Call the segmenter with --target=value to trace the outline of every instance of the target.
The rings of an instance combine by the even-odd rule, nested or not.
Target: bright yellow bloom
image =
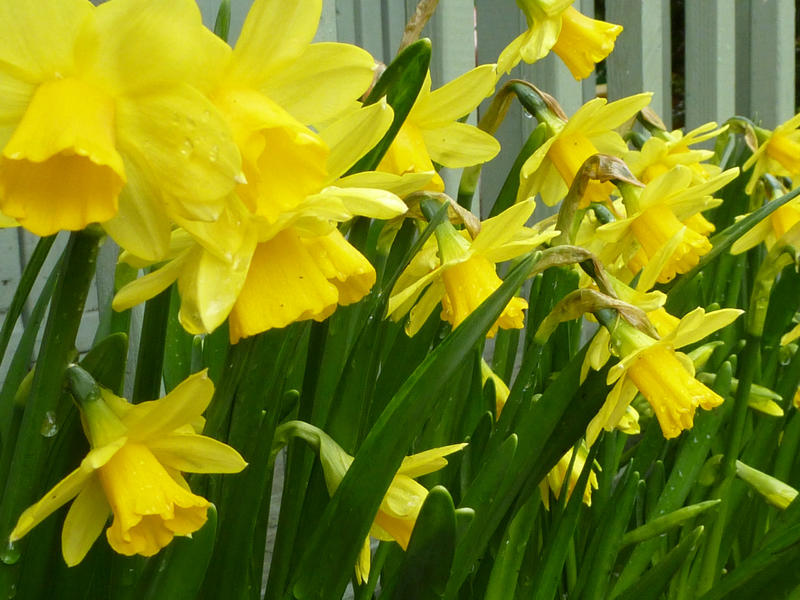
[[[574,0],[516,0],[526,17],[528,27],[527,31],[518,37],[503,50],[498,61],[498,73],[507,73],[522,60],[528,63],[536,62],[547,55],[551,49],[560,57],[575,78],[579,80],[587,77],[593,71],[595,64],[603,60],[613,51],[616,38],[623,30],[622,26],[592,19],[582,14],[571,6]]]
[[[500,145],[491,135],[471,125],[458,121],[475,110],[482,100],[493,92],[496,78],[494,65],[482,65],[468,72],[436,90],[431,92],[431,81],[429,72],[412,108],[392,144],[376,169],[400,175],[407,173],[434,173],[433,180],[424,188],[433,191],[444,191],[444,184],[440,176],[435,173],[433,162],[445,167],[458,168],[479,164],[492,159],[500,151]]]
[[[766,173],[793,177],[800,174],[800,132],[798,128],[800,124],[800,113],[778,126],[771,132],[760,130],[758,135],[760,142],[758,147],[742,167],[743,172],[753,167],[753,171],[745,190],[748,195],[752,192],[758,180]]]
[[[565,478],[570,478],[567,487],[567,499],[570,498],[586,462],[588,455],[587,447],[580,445],[574,460],[572,470],[567,474],[573,454],[573,448],[559,459],[557,463],[540,483],[540,493],[545,509],[549,510],[550,490],[558,501]],[[591,495],[593,489],[598,489],[599,485],[596,474],[592,470],[583,493],[583,503],[591,507]]]
[[[657,260],[662,265],[657,277],[658,282],[668,282],[677,274],[687,272],[697,264],[702,256],[711,250],[711,245],[707,238],[684,224],[691,217],[716,206],[721,202],[709,196],[738,176],[738,168],[730,169],[700,184],[692,184],[693,177],[690,168],[680,165],[655,179],[642,190],[630,190],[630,196],[625,197],[626,218],[603,225],[596,230],[596,237],[607,244],[600,253],[604,264],[613,264],[616,257],[621,257],[633,276],[652,261]]]
[[[743,311],[736,309],[724,309],[707,313],[700,307],[683,317],[673,331],[657,340],[640,331],[620,318],[611,334],[612,345],[621,359],[608,373],[608,384],[615,383],[604,405],[587,428],[586,440],[589,445],[593,444],[602,428],[610,430],[617,424],[638,391],[651,405],[666,438],[676,437],[685,429],[692,428],[695,411],[698,406],[708,410],[722,403],[722,398],[694,378],[694,365],[690,359],[675,349],[698,341],[713,332],[733,322]]]
[[[647,139],[640,150],[626,153],[622,157],[632,174],[638,179],[646,184],[679,164],[691,168],[695,183],[701,183],[718,174],[721,170],[718,166],[704,163],[715,154],[712,150],[693,149],[689,147],[717,136],[726,130],[727,126],[717,129],[717,123],[708,122],[685,134],[681,130],[669,131],[660,131]]]
[[[534,200],[528,200],[517,204],[497,216],[482,222],[480,231],[472,241],[466,231],[457,232],[448,221],[437,227],[435,239],[431,238],[413,259],[397,281],[389,299],[388,314],[396,321],[410,311],[406,332],[412,336],[420,329],[438,304],[442,303],[442,318],[456,327],[502,284],[496,273],[495,263],[511,259],[533,249],[559,233],[555,232],[539,233],[523,226],[534,210]],[[520,328],[524,326],[523,311],[528,305],[522,298],[512,298],[497,321],[486,335],[493,336],[498,328]]]
[[[550,136],[527,160],[522,167],[518,201],[540,194],[546,205],[553,206],[563,198],[582,164],[591,156],[598,153],[620,156],[628,152],[627,145],[619,134],[614,131],[648,104],[652,93],[643,93],[609,103],[604,98],[596,98],[586,103],[566,122],[554,115],[546,118]],[[609,195],[615,187],[609,182],[590,181],[583,198],[582,207],[592,202],[608,203]]]
[[[231,341],[303,319],[324,320],[340,304],[352,303],[366,295],[376,279],[373,267],[336,229],[337,224],[358,215],[387,220],[405,212],[405,204],[390,191],[368,187],[373,178],[338,179],[383,136],[393,117],[385,101],[355,110],[356,99],[372,81],[374,62],[365,51],[345,44],[310,44],[319,20],[321,1],[287,4],[271,0],[257,0],[251,9],[242,33],[226,67],[215,75],[211,98],[229,124],[241,153],[245,179],[228,199],[225,211],[215,224],[179,220],[182,229],[173,233],[169,264],[123,288],[113,302],[118,311],[156,295],[177,279],[181,298],[180,323],[191,333],[209,333],[229,317]],[[380,182],[388,187],[407,185],[401,176],[387,182],[384,174]],[[316,120],[328,122],[314,131],[305,125]],[[127,254],[123,259],[140,266],[147,263]],[[415,176],[419,188],[431,175]]]
[[[462,443],[432,449],[405,457],[382,501],[361,551],[355,569],[357,581],[364,584],[369,578],[371,557],[370,552],[370,536],[383,541],[395,541],[406,551],[418,516],[429,491],[414,479],[441,469],[448,464],[444,457],[461,450],[468,444]],[[333,495],[354,459],[323,432],[319,432],[320,441],[319,453],[324,475],[329,493]]]
[[[170,227],[167,215],[180,214],[186,218],[213,219],[218,215],[240,172],[239,154],[223,121],[203,92],[207,89],[205,74],[225,58],[225,45],[202,25],[200,13],[194,1],[178,0],[166,3],[155,0],[118,0],[95,7],[82,0],[42,0],[35,2],[4,2],[0,8],[0,82],[4,98],[0,113],[0,210],[37,235],[48,235],[63,229],[76,230],[99,221],[120,244],[154,260],[166,251]]]
[[[114,520],[106,532],[108,542],[116,552],[127,555],[152,556],[169,543],[175,535],[189,535],[205,523],[209,502],[191,492],[180,472],[215,473],[237,473],[247,465],[233,448],[210,438],[197,434],[193,426],[200,420],[213,395],[213,385],[204,370],[188,378],[162,399],[133,405],[105,390],[101,390],[101,396],[83,401],[81,408],[82,423],[92,449],[78,468],[63,479],[38,502],[23,512],[10,536],[12,542],[18,540],[59,507],[75,498],[65,520],[62,535],[62,552],[67,565],[74,566],[82,560],[104,528],[109,515],[113,513]]]

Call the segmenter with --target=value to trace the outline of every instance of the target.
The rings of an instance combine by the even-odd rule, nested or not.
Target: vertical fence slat
[[[495,63],[503,49],[525,29],[525,20],[517,6],[511,2],[497,2],[493,0],[476,0],[477,24],[477,52],[479,64]],[[486,216],[526,138],[532,129],[531,119],[523,117],[523,112],[518,103],[514,101],[503,123],[495,135],[501,145],[501,152],[482,173],[480,184],[480,194],[483,199],[482,206],[482,216]],[[521,68],[517,67],[511,72],[511,77],[522,77]],[[484,110],[488,107],[489,102],[485,101],[480,108]],[[506,81],[509,77],[504,77],[499,86]]]
[[[337,19],[336,0],[324,0],[319,26],[314,41],[321,42],[337,41]]]
[[[406,15],[406,8],[405,3],[395,0],[381,0],[383,33],[384,41],[384,61],[388,64],[397,52],[402,39],[405,23],[407,22]]]
[[[735,47],[736,17],[728,0],[707,0],[703,2],[690,2],[686,4],[685,18],[686,28],[685,72],[686,90],[686,127],[690,129],[709,121],[722,122],[735,113],[735,96],[736,62]]]
[[[671,119],[671,87],[669,83],[669,73],[665,68],[666,59],[665,54],[670,54],[669,39],[664,37],[665,20],[664,11],[669,11],[669,2],[645,2],[641,0],[606,0],[606,19],[611,22],[621,24],[625,29],[617,39],[615,50],[607,60],[608,68],[608,91],[609,99],[613,100],[647,90],[654,93],[651,106],[669,126]]]
[[[793,115],[795,110],[795,68],[795,5],[793,0],[754,0],[750,7],[750,72],[749,83],[750,97],[749,114],[765,126],[771,128],[781,123]],[[740,37],[740,41],[749,39]]]

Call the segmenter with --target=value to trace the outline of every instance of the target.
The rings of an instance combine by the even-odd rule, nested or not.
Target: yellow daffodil
[[[685,429],[692,428],[695,411],[698,406],[708,410],[722,403],[722,398],[697,380],[694,376],[694,365],[690,359],[675,349],[698,341],[733,322],[743,311],[736,309],[724,309],[707,313],[699,307],[683,317],[673,331],[657,340],[640,331],[620,318],[616,322],[611,332],[612,345],[621,359],[608,373],[608,384],[615,384],[602,408],[588,426],[586,440],[589,445],[593,444],[602,428],[610,430],[617,424],[638,391],[651,405],[666,438],[676,437]]]
[[[737,460],[736,463],[736,473],[738,477],[744,481],[760,494],[770,504],[782,510],[786,509],[795,499],[798,495],[798,491],[792,487],[776,478],[749,466],[742,462]]]
[[[692,174],[689,168],[679,165],[655,179],[642,190],[630,188],[624,195],[627,217],[601,226],[596,231],[597,238],[608,244],[601,254],[606,265],[614,262],[610,255],[621,256],[633,276],[655,258],[661,257],[663,266],[657,277],[658,282],[668,282],[677,274],[687,272],[697,264],[702,256],[711,250],[711,245],[706,236],[685,225],[689,218],[721,203],[710,195],[734,179],[738,173],[738,168],[729,169],[701,184],[692,185]]]
[[[766,173],[793,177],[800,174],[800,132],[798,128],[800,124],[800,113],[778,126],[771,132],[758,128],[755,133],[759,141],[758,147],[744,164],[741,170],[746,171],[753,166],[753,171],[745,189],[746,193],[751,194],[756,183]]]
[[[495,263],[511,259],[533,249],[559,233],[551,231],[541,234],[523,226],[534,210],[535,202],[529,200],[517,204],[497,216],[484,221],[475,239],[471,241],[466,231],[457,231],[448,221],[437,227],[435,234],[410,263],[398,280],[389,298],[388,313],[396,321],[410,311],[406,332],[412,336],[419,330],[438,304],[442,303],[442,318],[456,327],[501,285],[501,280],[496,274]],[[492,337],[498,328],[520,328],[524,326],[524,310],[528,304],[521,298],[513,298],[506,307],[500,317],[487,334]]]
[[[188,218],[213,219],[218,215],[240,172],[240,158],[226,125],[204,93],[207,89],[206,73],[224,60],[226,46],[202,25],[200,12],[193,1],[119,0],[95,7],[83,0],[44,0],[23,3],[5,2],[0,7],[0,87],[4,92],[0,115],[0,210],[37,235],[48,235],[63,229],[76,230],[99,221],[120,244],[154,260],[165,252],[169,236],[169,215],[176,213]]]
[[[452,168],[468,167],[491,160],[500,151],[500,145],[491,135],[471,125],[458,121],[475,110],[482,100],[494,92],[495,78],[495,65],[482,65],[468,72],[436,90],[431,92],[431,81],[429,72],[411,110],[386,154],[377,169],[395,174],[435,172],[433,163]],[[444,182],[436,173],[426,188],[433,191],[444,191]]]
[[[463,449],[468,444],[462,443],[427,450],[404,458],[389,487],[380,505],[355,566],[356,577],[359,583],[364,583],[369,579],[370,565],[370,536],[385,541],[395,541],[406,551],[418,516],[429,491],[414,479],[439,470],[448,464],[445,457]],[[302,421],[289,421],[276,428],[272,452],[273,456],[293,438],[302,439],[318,453],[329,495],[333,496],[354,460],[353,456],[344,451],[328,434],[316,427]]]
[[[566,122],[554,115],[541,115],[547,125],[550,136],[527,160],[522,167],[518,201],[540,194],[546,205],[552,206],[563,198],[582,164],[591,156],[598,153],[620,156],[628,152],[627,145],[619,134],[614,131],[649,103],[653,94],[643,93],[608,103],[602,98],[596,98],[586,103]],[[606,203],[614,188],[610,182],[591,181],[587,187],[581,205],[585,207],[591,202]]]
[[[415,478],[439,470],[448,464],[444,457],[461,450],[468,444],[462,443],[432,449],[405,457],[382,501],[361,551],[355,568],[356,578],[360,583],[365,583],[369,578],[371,558],[370,553],[370,536],[383,541],[395,541],[406,551],[420,510],[428,494],[428,490],[416,481]],[[329,492],[332,496],[354,459],[329,438],[320,448],[320,459]]]
[[[595,64],[603,60],[613,51],[616,38],[623,30],[622,26],[589,18],[572,7],[574,0],[517,0],[518,5],[525,15],[528,29],[504,49],[498,61],[498,73],[507,73],[522,60],[528,63],[536,62],[547,55],[551,49],[559,56],[577,80],[584,79],[594,70]]]
[[[621,157],[636,178],[646,184],[679,164],[690,168],[696,183],[700,183],[719,173],[720,167],[705,162],[715,154],[710,150],[689,148],[694,144],[698,144],[717,136],[726,130],[727,126],[718,129],[716,123],[710,121],[685,134],[680,130],[658,132],[646,140],[641,150],[628,152]]]
[[[215,388],[204,371],[191,376],[162,399],[133,405],[105,390],[83,399],[80,403],[82,421],[91,449],[81,465],[45,494],[41,500],[23,512],[10,536],[12,542],[20,539],[55,510],[75,498],[65,520],[62,535],[62,553],[67,564],[72,567],[82,560],[104,528],[109,515],[113,513],[113,522],[105,533],[111,547],[120,554],[152,556],[169,543],[175,535],[189,535],[205,523],[209,502],[191,492],[180,472],[213,473],[237,473],[247,465],[233,448],[210,438],[197,434],[194,427],[211,400]]]
[[[356,100],[372,80],[374,61],[365,51],[343,44],[310,44],[322,10],[320,0],[287,5],[273,0],[257,0],[251,9],[238,42],[225,67],[215,75],[210,96],[229,125],[242,156],[243,180],[228,200],[225,212],[215,224],[178,220],[182,229],[173,233],[169,264],[121,289],[113,304],[118,311],[154,296],[177,279],[182,301],[179,317],[185,329],[193,333],[211,332],[229,317],[231,341],[300,320],[327,318],[339,304],[351,304],[366,295],[376,279],[373,267],[336,229],[336,224],[358,215],[384,219],[405,213],[406,205],[390,191],[365,187],[365,179],[349,183],[336,181],[382,137],[392,120],[391,110],[384,101],[356,110]],[[122,258],[140,267],[147,263],[127,254]],[[314,131],[304,123],[326,121]],[[312,86],[318,93],[306,93]]]
[[[279,111],[275,127],[257,131],[260,142],[250,146],[243,140],[244,160],[249,179],[230,200],[225,216],[214,224],[182,222],[184,230],[173,233],[172,260],[165,266],[129,284],[118,293],[113,304],[117,311],[134,305],[164,290],[177,279],[182,301],[179,319],[189,333],[211,332],[229,317],[231,342],[300,320],[327,318],[338,305],[356,302],[369,292],[375,280],[375,270],[334,226],[357,215],[386,219],[405,213],[406,205],[391,192],[368,188],[337,186],[337,179],[380,138],[392,119],[390,108],[383,102],[350,113],[317,134],[299,124],[290,115]],[[140,267],[134,256],[122,258]],[[287,142],[287,130],[296,136]]]
[[[587,447],[581,444],[575,457],[571,471],[567,473],[573,454],[573,448],[560,458],[558,462],[539,485],[543,505],[549,511],[550,490],[558,500],[565,478],[568,478],[567,491],[567,499],[570,498],[586,462],[588,455]],[[583,501],[587,506],[591,506],[592,489],[598,489],[599,485],[596,474],[592,471],[589,476],[583,495]]]

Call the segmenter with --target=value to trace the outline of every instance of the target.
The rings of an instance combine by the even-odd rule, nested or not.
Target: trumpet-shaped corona
[[[91,447],[90,452],[77,469],[68,475],[35,504],[23,512],[10,536],[12,542],[18,540],[59,507],[75,498],[65,520],[62,535],[62,552],[67,565],[74,566],[82,560],[104,528],[109,515],[113,515],[113,522],[105,533],[110,546],[119,554],[152,556],[169,543],[175,535],[189,535],[204,525],[210,502],[191,492],[180,472],[233,473],[241,471],[247,464],[234,449],[211,438],[197,434],[194,427],[211,400],[215,388],[204,370],[188,378],[162,399],[133,405],[105,390],[79,400],[83,426]]]

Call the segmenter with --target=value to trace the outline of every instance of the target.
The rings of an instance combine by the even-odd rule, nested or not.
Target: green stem
[[[166,330],[170,304],[171,288],[168,288],[146,302],[141,332],[132,399],[133,403],[157,399],[160,396],[165,345]]]
[[[53,441],[41,436],[40,429],[48,411],[55,411],[62,389],[65,371],[75,351],[75,341],[82,316],[85,302],[95,269],[97,252],[101,234],[100,229],[90,228],[71,235],[53,297],[38,361],[41,368],[36,369],[30,394],[20,426],[19,434],[0,508],[0,530],[5,541],[21,511],[34,501],[40,489],[40,482]],[[4,563],[0,568],[0,594],[12,598],[20,569],[18,551],[4,544],[4,551],[0,556]]]
[[[2,361],[13,333],[14,327],[24,307],[34,283],[56,237],[54,234],[40,239],[23,272],[5,318],[0,334],[0,362]]]

